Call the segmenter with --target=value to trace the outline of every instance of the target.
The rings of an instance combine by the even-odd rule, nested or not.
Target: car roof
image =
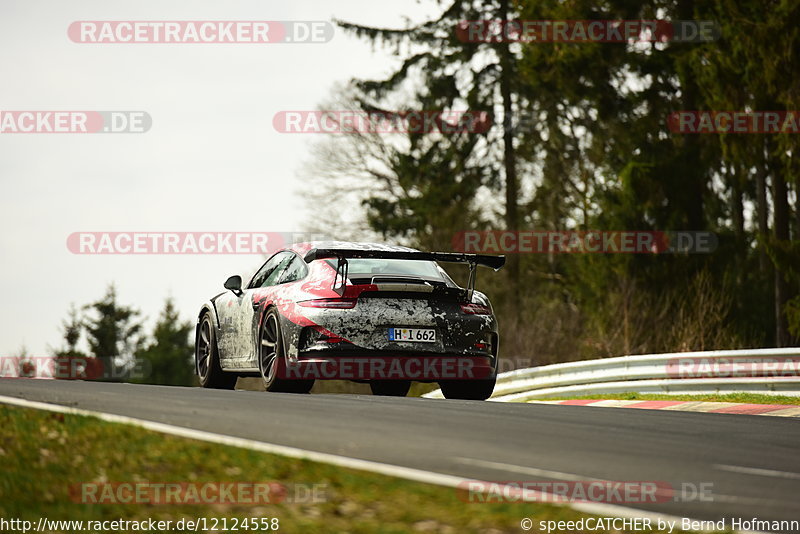
[[[417,249],[396,245],[391,245],[383,243],[344,241],[313,241],[309,242],[297,243],[288,248],[301,255],[305,255],[309,251],[313,249],[334,248],[356,250],[375,250],[405,252],[417,252]]]

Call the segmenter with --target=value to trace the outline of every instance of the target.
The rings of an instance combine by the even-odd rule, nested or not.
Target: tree
[[[53,351],[55,378],[64,379],[95,379],[102,378],[104,370],[103,360],[91,358],[84,352],[78,348],[84,329],[84,324],[77,309],[72,305],[68,313],[68,318],[62,323],[64,342],[63,348]]]
[[[86,358],[87,356],[84,352],[79,350],[78,347],[84,328],[84,323],[73,303],[70,308],[67,319],[62,322],[64,343],[64,347],[53,352],[56,357],[77,357]]]
[[[480,144],[481,135],[466,131],[417,133],[413,131],[386,133],[354,131],[327,139],[315,146],[315,159],[306,171],[314,187],[307,187],[317,220],[337,221],[345,232],[356,227],[361,240],[365,233],[376,233],[384,238],[401,239],[427,249],[450,248],[454,232],[486,223],[480,209],[474,205],[475,196],[488,180],[490,176],[476,154],[476,145]],[[365,95],[352,85],[335,93],[334,103],[325,106],[359,113],[369,109]],[[385,111],[386,116],[401,115],[405,110]],[[354,213],[361,216],[363,221],[353,221]]]
[[[723,34],[737,38],[721,39],[715,48],[694,51],[692,58],[693,71],[702,84],[705,101],[715,109],[749,109],[761,111],[796,110],[800,108],[800,94],[795,74],[800,66],[796,42],[800,34],[797,23],[800,18],[800,6],[795,2],[769,0],[765,2],[719,0],[697,7],[699,17],[721,21]],[[799,329],[789,323],[800,297],[796,265],[800,264],[800,248],[796,244],[800,238],[800,226],[796,225],[792,231],[792,208],[789,202],[789,194],[793,186],[795,194],[794,209],[795,220],[800,216],[800,205],[797,156],[800,145],[796,132],[747,136],[721,135],[719,141],[723,146],[732,148],[729,152],[731,161],[751,176],[754,172],[757,190],[758,239],[761,272],[772,278],[772,296],[775,345],[780,346],[793,345],[791,333]],[[772,232],[769,231],[769,207],[772,207]],[[771,269],[765,273],[767,255],[772,261]],[[771,195],[771,205],[767,203],[768,191]]]
[[[84,307],[88,314],[83,323],[85,329],[90,350],[90,354],[102,362],[107,371],[106,375],[117,376],[126,370],[130,370],[134,364],[134,355],[142,340],[142,326],[138,319],[140,312],[130,307],[120,305],[117,300],[117,293],[113,283],[108,286],[105,296],[99,300]]]
[[[142,360],[148,373],[147,377],[135,379],[136,382],[166,385],[188,386],[194,384],[195,380],[193,368],[193,345],[189,335],[195,330],[190,321],[181,321],[172,298],[168,298],[153,331],[153,340],[137,352],[137,358]]]
[[[489,20],[507,21],[511,13],[509,0],[456,0],[444,2],[442,14],[437,18],[406,29],[375,28],[337,20],[340,27],[377,45],[404,51],[400,68],[382,80],[361,80],[354,83],[364,97],[362,103],[370,107],[380,107],[393,93],[410,92],[412,102],[420,105],[423,110],[451,110],[465,107],[474,112],[482,111],[502,118],[490,132],[481,138],[475,135],[440,138],[436,136],[411,136],[412,150],[394,161],[393,168],[408,195],[398,200],[376,197],[368,199],[371,226],[387,234],[424,236],[432,228],[451,235],[470,226],[442,226],[435,218],[444,208],[453,212],[474,210],[480,185],[504,192],[503,217],[506,229],[518,230],[521,223],[518,207],[521,194],[518,175],[516,144],[520,135],[509,125],[522,104],[521,78],[516,75],[517,56],[512,52],[509,43],[485,38],[486,32],[483,27],[478,39],[471,38],[470,25]],[[518,306],[519,258],[511,257],[506,267],[511,314],[516,315]],[[468,184],[467,188],[455,187],[471,196],[452,196],[453,185]],[[451,222],[463,223],[463,218],[451,217]]]
[[[713,275],[715,293],[732,277],[740,279],[728,317],[740,331],[757,324],[759,343],[786,343],[786,303],[798,284],[788,276],[790,210],[786,185],[797,149],[796,135],[674,135],[665,130],[666,117],[674,110],[797,110],[797,51],[792,35],[797,35],[798,6],[790,2],[763,2],[724,0],[703,3],[684,0],[632,3],[622,0],[599,3],[579,0],[575,2],[520,2],[521,18],[564,20],[635,20],[639,19],[712,20],[720,22],[722,39],[704,43],[665,42],[601,44],[539,43],[523,47],[520,71],[534,91],[526,97],[543,117],[524,144],[539,147],[543,176],[531,204],[531,212],[546,224],[579,220],[594,227],[666,230],[713,230],[721,237],[718,252],[703,257],[555,258],[552,269],[568,277],[567,290],[589,314],[608,316],[603,304],[615,290],[614,280],[620,277],[655,297],[674,286],[675,280],[686,281],[707,270]],[[753,268],[753,235],[758,234],[763,266],[768,252],[777,272],[773,280],[770,273]],[[758,228],[746,228],[745,204],[755,202]],[[770,204],[774,213],[772,233],[767,226]],[[764,292],[774,284],[772,300]],[[580,201],[589,206],[581,214]]]

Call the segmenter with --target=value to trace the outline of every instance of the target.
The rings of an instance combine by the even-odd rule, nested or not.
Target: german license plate
[[[390,341],[415,342],[435,342],[436,338],[435,329],[411,328],[388,328],[388,336]]]

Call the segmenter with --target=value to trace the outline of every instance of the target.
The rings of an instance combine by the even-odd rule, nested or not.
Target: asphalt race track
[[[740,518],[768,520],[800,520],[800,421],[793,418],[606,408],[344,395],[302,395],[55,380],[0,379],[0,395],[8,396],[121,415],[271,443],[480,480],[495,481],[530,481],[561,480],[664,481],[679,489],[682,484],[713,484],[712,499],[625,505],[665,514],[700,519]]]

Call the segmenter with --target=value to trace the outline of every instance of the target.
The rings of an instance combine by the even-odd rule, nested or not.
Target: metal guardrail
[[[563,363],[517,370],[500,374],[491,400],[500,402],[533,400],[546,398],[618,393],[686,393],[707,394],[741,392],[800,396],[800,348],[713,351],[628,356]],[[437,390],[423,396],[431,398],[442,398],[441,390]]]

